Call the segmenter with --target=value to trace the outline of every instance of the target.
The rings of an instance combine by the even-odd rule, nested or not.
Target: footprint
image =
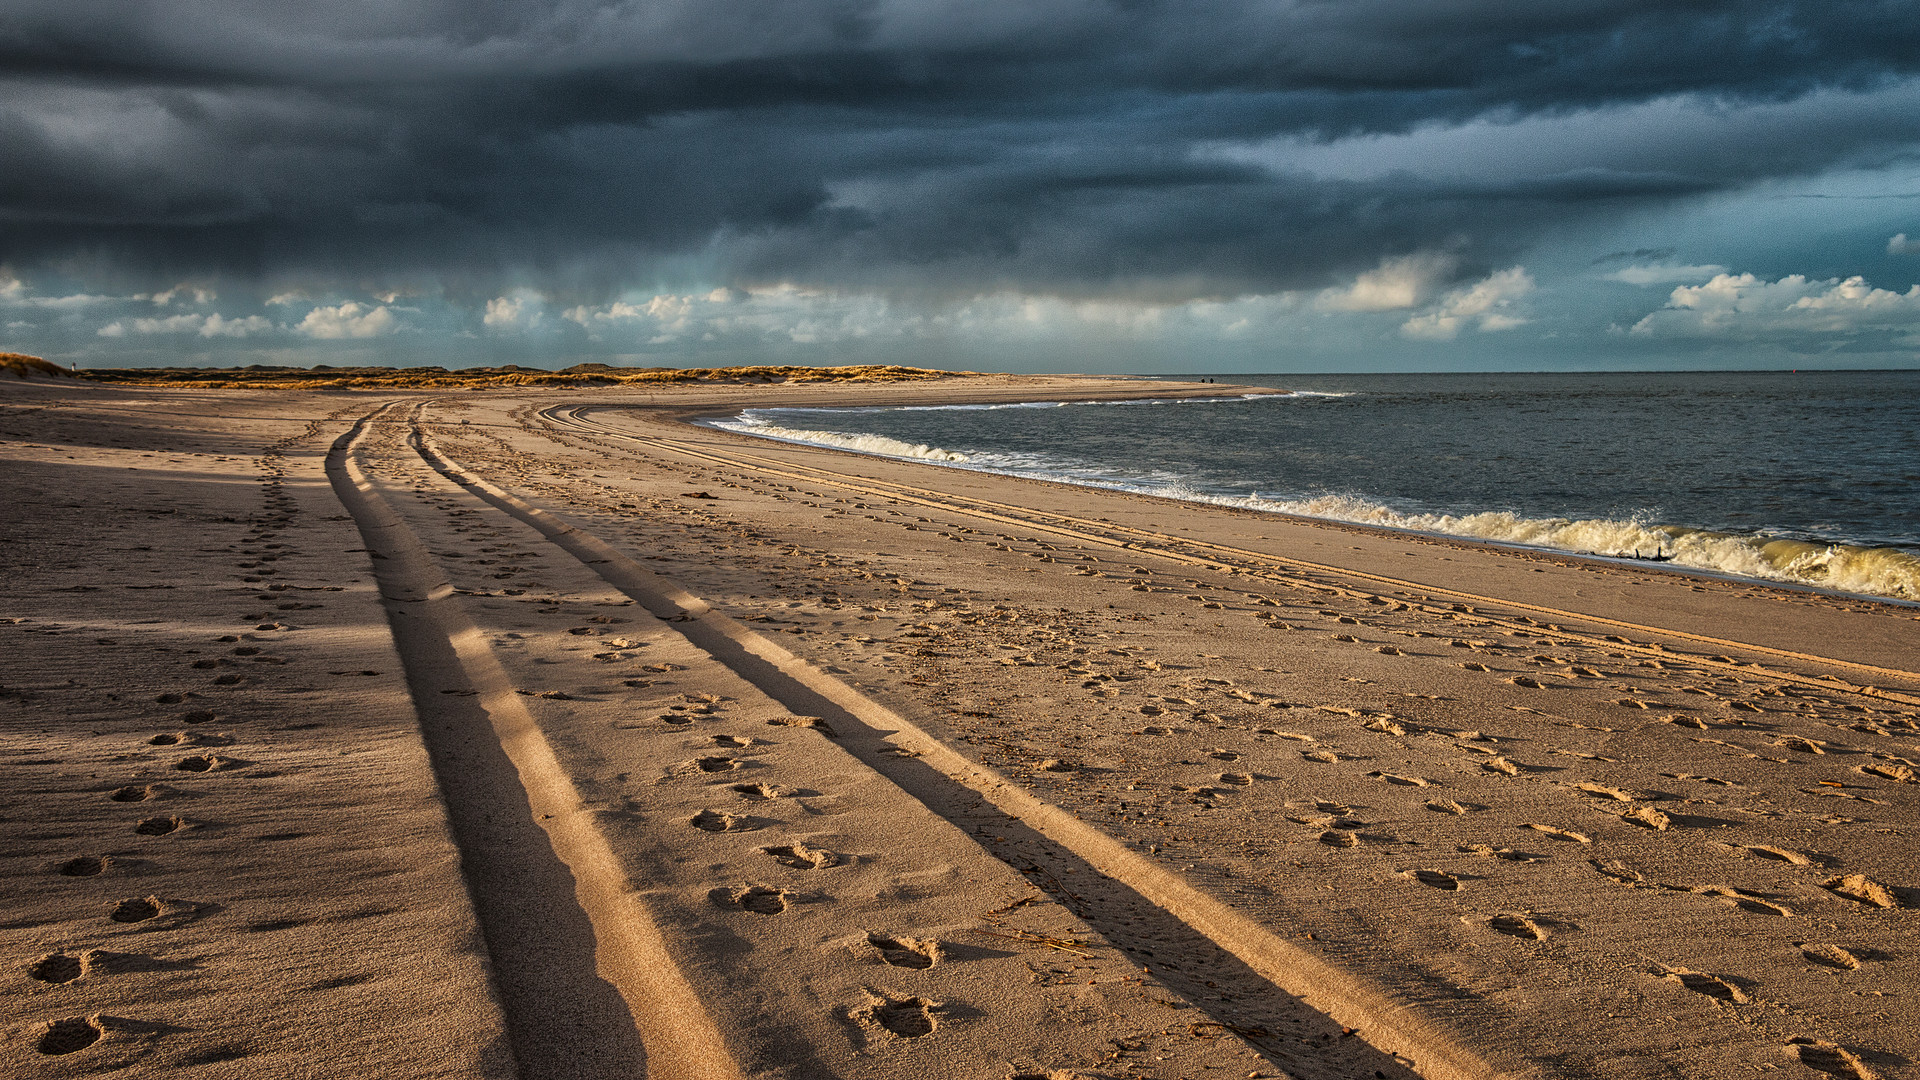
[[[791,894],[781,888],[756,885],[730,888],[722,887],[710,891],[709,899],[721,907],[736,907],[744,911],[760,914],[775,915],[784,913],[788,908],[788,898]]]
[[[94,1044],[103,1036],[104,1032],[98,1021],[87,1017],[71,1017],[48,1022],[35,1045],[38,1052],[47,1055],[64,1055],[82,1050]]]
[[[1697,887],[1691,891],[1699,894],[1716,898],[1743,911],[1756,914],[1765,914],[1790,917],[1795,913],[1789,908],[1763,900],[1752,894],[1729,886],[1714,885]]]
[[[1481,763],[1482,770],[1486,772],[1510,776],[1518,774],[1520,770],[1518,766],[1503,756],[1497,756]]]
[[[726,756],[708,756],[697,759],[690,764],[699,771],[705,773],[715,773],[735,770],[740,767],[740,762],[734,758]]]
[[[1500,914],[1487,919],[1489,928],[1499,933],[1513,937],[1537,941],[1545,940],[1549,935],[1549,931],[1536,921],[1521,914]]]
[[[1219,782],[1235,786],[1247,786],[1253,784],[1253,777],[1247,774],[1229,773],[1223,773],[1218,776]]]
[[[880,951],[882,959],[891,966],[915,969],[925,969],[936,965],[944,957],[940,942],[930,939],[894,938],[876,933],[869,933],[867,940],[869,944]]]
[[[1449,799],[1436,799],[1426,803],[1425,808],[1432,812],[1459,815],[1486,808],[1467,804],[1463,804]]]
[[[1403,875],[1430,887],[1447,891],[1457,891],[1460,887],[1459,879],[1452,875],[1443,871],[1428,869],[1416,869],[1401,872]]]
[[[769,726],[795,727],[815,730],[828,737],[835,737],[836,733],[824,719],[816,716],[790,715],[767,720]]]
[[[1920,783],[1920,778],[1911,767],[1896,764],[1888,765],[1871,764],[1858,767],[1856,771],[1864,774],[1905,783]]]
[[[1632,802],[1634,797],[1628,793],[1616,788],[1594,783],[1580,783],[1573,786],[1576,790],[1595,797],[1626,803]]]
[[[751,818],[709,809],[702,811],[691,818],[689,823],[696,828],[710,832],[738,832],[751,831],[759,827]]]
[[[832,851],[811,847],[798,842],[789,845],[761,848],[762,852],[774,858],[782,864],[796,869],[811,870],[832,867],[839,863],[840,857]]]
[[[884,994],[875,994],[869,991],[870,1003],[853,1014],[857,1020],[869,1022],[897,1036],[904,1038],[916,1038],[932,1033],[937,1027],[936,1010],[940,1009],[939,1003],[920,997],[894,998]]]
[[[176,762],[173,767],[176,771],[197,772],[215,771],[234,767],[240,764],[238,761],[215,754],[202,754],[188,757]]]
[[[1843,970],[1856,970],[1861,966],[1862,958],[1849,950],[1837,945],[1825,943],[1807,943],[1800,946],[1801,954],[1809,961],[1825,966]]]
[[[729,786],[731,791],[750,801],[763,801],[796,795],[796,790],[777,785],[764,783],[742,783]]]
[[[137,834],[153,836],[166,835],[184,828],[187,823],[184,819],[176,817],[152,817],[141,820],[133,829]]]
[[[1351,848],[1357,846],[1359,840],[1353,833],[1341,830],[1328,830],[1319,834],[1318,839],[1320,843],[1341,848]]]
[[[1539,832],[1558,840],[1565,842],[1573,842],[1581,844],[1591,844],[1591,838],[1583,834],[1540,823],[1524,823],[1517,827]]]
[[[1300,756],[1305,760],[1318,763],[1336,763],[1342,759],[1335,752],[1322,750],[1302,752]]]
[[[1605,860],[1593,859],[1588,862],[1597,872],[1618,882],[1632,886],[1642,883],[1645,879],[1643,875],[1617,860]]]
[[[1225,762],[1231,762],[1239,760],[1241,755],[1234,752],[1223,750],[1213,751],[1210,755],[1211,758]]]
[[[60,875],[75,877],[88,877],[97,876],[104,872],[110,864],[110,859],[103,857],[86,856],[71,859],[59,865],[57,871]]]
[[[1649,968],[1649,973],[1668,981],[1675,982],[1691,991],[1721,1000],[1739,1004],[1749,1003],[1750,998],[1740,987],[1722,977],[1709,973],[1655,964]]]
[[[708,739],[711,746],[726,748],[745,748],[752,744],[753,740],[730,735],[713,735]]]
[[[119,788],[110,793],[109,797],[112,801],[121,802],[134,802],[150,800],[156,797],[160,791],[158,787],[151,785],[147,786],[128,786]]]
[[[159,898],[150,896],[145,898],[130,898],[119,901],[110,913],[109,918],[113,921],[121,923],[134,923],[150,920],[162,914]]]
[[[1797,736],[1783,736],[1774,740],[1772,745],[1802,753],[1817,755],[1825,755],[1824,744],[1817,740],[1813,740]]]
[[[1795,1037],[1785,1044],[1786,1052],[1811,1069],[1847,1080],[1881,1080],[1881,1074],[1867,1066],[1859,1057],[1840,1045],[1824,1040],[1818,1040],[1806,1037]]]
[[[42,956],[31,963],[27,969],[28,976],[38,981],[53,984],[63,984],[78,978],[85,972],[82,958],[56,953]]]
[[[1422,778],[1398,775],[1375,770],[1365,775],[1392,785],[1424,787],[1430,786],[1430,781]]]
[[[1662,773],[1661,775],[1674,779],[1695,781],[1720,786],[1726,786],[1730,787],[1743,786],[1736,782],[1715,777],[1703,775],[1682,773]]]
[[[1815,860],[1802,852],[1769,845],[1752,845],[1726,844],[1725,847],[1732,851],[1770,860],[1783,862],[1802,867],[1816,865]]]
[[[1546,861],[1547,857],[1531,853],[1522,852],[1507,848],[1500,848],[1485,844],[1460,845],[1457,850],[1463,853],[1509,861],[1528,863],[1533,862]]]
[[[1621,820],[1629,824],[1655,831],[1665,831],[1671,827],[1672,823],[1670,816],[1651,807],[1639,806],[1619,815]]]
[[[1852,874],[1830,879],[1822,883],[1821,887],[1837,895],[1862,904],[1887,909],[1897,908],[1901,905],[1890,889],[1884,884],[1864,874]]]

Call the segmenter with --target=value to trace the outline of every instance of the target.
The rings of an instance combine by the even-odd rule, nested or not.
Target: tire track
[[[956,801],[932,788],[959,785],[1025,825],[1081,863],[1116,882],[1246,966],[1250,971],[1350,1030],[1363,1031],[1371,1045],[1416,1063],[1420,1074],[1433,1080],[1483,1080],[1525,1071],[1522,1062],[1505,1059],[1500,1048],[1476,1048],[1430,1015],[1424,1003],[1399,999],[1284,938],[1061,807],[1042,800],[996,770],[976,762],[901,715],[720,612],[673,581],[648,570],[614,546],[549,511],[537,508],[460,464],[438,446],[417,418],[409,438],[426,463],[495,507],[521,520],[726,666],[790,708],[828,717],[836,727],[862,736],[842,741],[848,750],[938,810]]]
[[[1266,567],[1328,575],[1477,604],[1495,605],[1559,619],[1844,671],[1920,685],[1920,673],[1759,645],[1440,587],[1387,576],[988,500],[866,478],[811,466],[795,466],[742,451],[723,455],[667,438],[627,434],[583,416],[589,407],[569,405],[538,410],[534,415],[555,428],[628,442],[714,464],[799,482],[827,485],[924,507],[1043,532],[1078,543],[1152,556],[1213,571],[1299,584],[1261,571]],[[1687,662],[1746,675],[1759,674],[1809,687],[1920,706],[1920,694],[1850,682],[1833,675],[1814,675],[1688,653]],[[1554,636],[1590,646],[1672,661],[1678,654],[1661,646],[1559,629]],[[1541,628],[1477,609],[1471,614],[1492,626],[1537,633]],[[1457,609],[1403,600],[1416,610],[1437,615]],[[1222,558],[1199,557],[1176,549],[1183,547],[1210,552]]]
[[[426,743],[463,857],[463,869],[490,953],[511,1041],[523,1078],[611,1078],[643,1075],[670,1080],[737,1080],[739,1074],[713,1022],[671,961],[656,929],[633,899],[633,888],[477,626],[467,617],[421,543],[355,460],[373,426],[402,407],[395,402],[362,417],[332,445],[325,468],[337,496],[365,538]]]

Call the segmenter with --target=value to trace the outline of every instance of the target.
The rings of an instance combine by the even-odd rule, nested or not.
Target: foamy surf
[[[970,460],[966,455],[923,444],[913,444],[873,434],[791,428],[773,424],[750,414],[744,414],[738,419],[709,421],[712,426],[725,430],[782,441],[811,444],[882,456],[950,464],[966,463]]]
[[[1732,576],[1813,586],[1837,591],[1920,601],[1920,554],[1893,547],[1868,547],[1691,528],[1686,526],[1605,519],[1530,518],[1499,510],[1463,514],[1405,513],[1366,498],[1342,495],[1300,499],[1224,496],[1164,488],[1153,493],[1214,504],[1607,557],[1645,560]]]
[[[1141,477],[1104,467],[1004,453],[964,452],[867,433],[790,427],[775,423],[767,415],[751,410],[735,418],[707,421],[711,426],[753,436],[980,471],[1159,496],[1200,503],[1516,545],[1575,554],[1641,560],[1736,577],[1817,587],[1848,593],[1920,601],[1920,554],[1899,548],[1826,543],[1754,533],[1746,534],[1632,520],[1529,517],[1506,511],[1443,513],[1403,511],[1364,495],[1273,496],[1224,494],[1195,489],[1182,480]],[[1053,407],[1061,403],[1021,403],[1016,405],[935,406],[940,409]],[[834,413],[905,410],[785,409],[783,415],[805,412]]]

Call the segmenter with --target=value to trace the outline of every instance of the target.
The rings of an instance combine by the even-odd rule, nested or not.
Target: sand
[[[759,441],[683,423],[744,406],[1238,393],[1232,386],[990,376],[937,382],[374,391],[218,390],[13,381],[0,388],[6,591],[0,618],[0,806],[7,915],[0,1074],[357,1077],[1560,1077],[1907,1076],[1920,1056],[1913,843],[1920,754],[1920,613],[1908,606],[1019,480]]]

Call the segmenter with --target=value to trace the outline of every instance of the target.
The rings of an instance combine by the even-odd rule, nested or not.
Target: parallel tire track
[[[715,1025],[675,965],[618,861],[479,628],[467,617],[422,543],[394,511],[356,459],[373,425],[396,414],[397,402],[364,416],[334,443],[325,466],[337,496],[353,518],[372,556],[379,587],[463,859],[463,870],[488,944],[514,1050],[524,1078],[645,1076],[663,1080],[738,1080],[740,1075]]]
[[[1347,1027],[1365,1031],[1371,1044],[1413,1061],[1428,1080],[1491,1080],[1521,1068],[1518,1061],[1500,1061],[1470,1046],[1428,1014],[1420,1003],[1401,1000],[1288,940],[1065,809],[1037,797],[1001,773],[970,758],[911,721],[707,604],[674,582],[647,569],[614,546],[549,511],[535,507],[458,462],[436,444],[423,424],[416,423],[412,437],[416,449],[435,470],[535,529],[616,588],[628,594],[744,678],[779,698],[773,679],[788,680],[870,729],[888,733],[891,744],[911,752],[917,761],[965,787],[1179,920],[1274,984]],[[888,762],[874,757],[868,763],[888,773]]]

